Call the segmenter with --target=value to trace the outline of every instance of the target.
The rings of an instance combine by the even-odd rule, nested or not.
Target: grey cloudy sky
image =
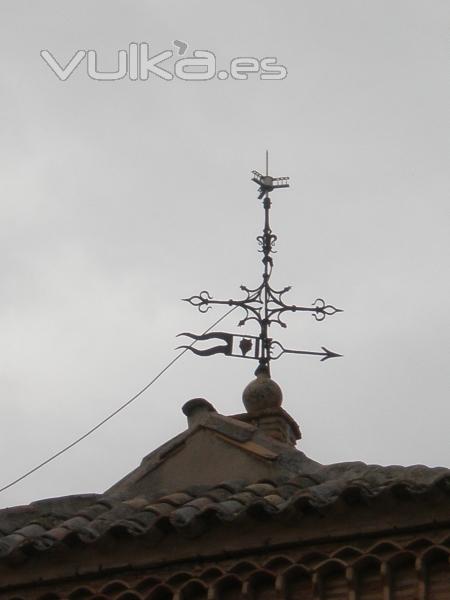
[[[254,237],[259,234],[263,215],[249,171],[264,168],[264,149],[270,148],[273,175],[290,175],[292,187],[273,196],[272,227],[279,237],[273,280],[275,288],[292,284],[291,303],[308,304],[320,295],[346,311],[319,324],[306,315],[290,315],[288,330],[272,331],[288,347],[315,349],[323,345],[346,356],[323,364],[314,358],[288,357],[273,366],[273,376],[283,388],[286,409],[299,421],[304,437],[299,447],[319,462],[362,460],[370,463],[449,465],[448,340],[448,66],[446,46],[449,4],[440,0],[360,0],[209,2],[106,0],[76,2],[3,0],[0,10],[1,78],[0,88],[1,292],[0,297],[1,487],[72,440],[130,397],[173,358],[179,331],[201,332],[223,313],[218,308],[203,316],[179,299],[207,289],[217,297],[238,297],[240,284],[257,286],[262,268]],[[0,496],[0,507],[46,497],[104,490],[134,467],[144,455],[186,427],[180,406],[191,397],[204,396],[226,415],[242,411],[241,391],[253,375],[248,361],[185,356],[131,407],[73,450]],[[115,68],[118,52],[132,42],[149,42],[155,53],[172,48],[173,39],[187,42],[190,49],[213,50],[221,67],[237,56],[276,57],[289,71],[284,81],[262,81],[254,74],[247,81],[167,82],[152,76],[148,81],[95,82],[87,77],[84,62],[63,84],[38,55],[46,48],[64,63],[79,49],[96,49],[102,68]],[[221,330],[237,331],[236,312],[220,325]]]

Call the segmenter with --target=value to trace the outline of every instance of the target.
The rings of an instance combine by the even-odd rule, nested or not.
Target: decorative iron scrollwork
[[[323,347],[321,352],[285,349],[280,343],[269,338],[268,331],[271,324],[276,324],[284,328],[288,325],[280,318],[287,312],[309,312],[318,321],[322,321],[327,317],[343,311],[325,302],[322,298],[318,298],[309,306],[288,305],[283,298],[291,289],[290,285],[278,291],[271,287],[270,282],[272,272],[274,248],[277,238],[270,228],[269,217],[271,205],[270,192],[276,189],[289,187],[288,177],[273,178],[267,174],[263,176],[258,171],[252,171],[252,180],[259,185],[259,199],[263,199],[264,215],[264,226],[262,235],[256,238],[263,256],[262,261],[264,268],[261,285],[253,289],[241,284],[240,288],[247,296],[241,299],[216,300],[205,290],[194,296],[184,299],[204,314],[214,305],[225,305],[239,307],[244,311],[244,317],[237,323],[240,327],[253,320],[259,324],[260,335],[243,337],[235,334],[220,333],[211,333],[201,336],[186,333],[181,335],[185,335],[196,341],[202,341],[217,338],[226,343],[202,351],[187,345],[181,348],[188,348],[198,355],[205,356],[220,353],[230,356],[257,359],[262,367],[269,369],[270,361],[278,359],[284,354],[305,354],[321,356],[321,361],[340,356],[342,356]]]

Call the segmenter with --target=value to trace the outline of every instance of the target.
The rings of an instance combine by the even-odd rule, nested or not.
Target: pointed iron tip
[[[325,347],[321,347],[324,352],[325,352],[325,356],[321,359],[321,363],[322,362],[331,358],[333,358],[342,357],[343,355],[333,352],[329,350]]]

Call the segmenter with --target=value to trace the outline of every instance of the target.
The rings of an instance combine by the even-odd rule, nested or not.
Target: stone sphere
[[[243,396],[242,397],[244,405],[248,413],[254,413],[262,410],[278,408],[282,405],[282,392],[280,386],[274,381],[270,377],[267,373],[263,372],[258,374],[256,378],[247,385],[243,392]]]

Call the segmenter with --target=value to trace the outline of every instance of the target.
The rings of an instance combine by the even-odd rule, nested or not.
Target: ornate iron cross
[[[224,305],[238,307],[244,310],[244,315],[238,325],[242,326],[252,320],[258,323],[260,330],[259,336],[243,335],[220,332],[213,332],[203,335],[188,333],[178,334],[197,341],[216,340],[223,342],[218,345],[204,349],[184,345],[178,348],[188,348],[197,355],[206,356],[221,353],[228,356],[258,360],[260,365],[257,370],[264,369],[270,373],[270,360],[276,360],[286,353],[314,355],[320,356],[322,360],[342,356],[322,346],[321,351],[312,351],[287,349],[279,342],[269,337],[269,328],[273,323],[285,328],[286,324],[281,318],[287,312],[309,312],[318,321],[323,321],[325,317],[343,311],[327,303],[322,298],[318,298],[309,306],[287,305],[283,297],[292,287],[286,287],[279,291],[272,288],[270,282],[273,266],[272,256],[277,237],[271,230],[269,217],[271,202],[270,193],[275,190],[289,187],[288,177],[273,177],[268,174],[268,156],[266,152],[266,176],[252,170],[252,179],[259,187],[258,199],[263,200],[264,216],[263,234],[257,237],[264,267],[261,284],[252,290],[242,284],[240,288],[245,294],[245,298],[238,300],[216,300],[205,290],[184,300],[197,307],[200,312],[205,313],[214,305]]]

